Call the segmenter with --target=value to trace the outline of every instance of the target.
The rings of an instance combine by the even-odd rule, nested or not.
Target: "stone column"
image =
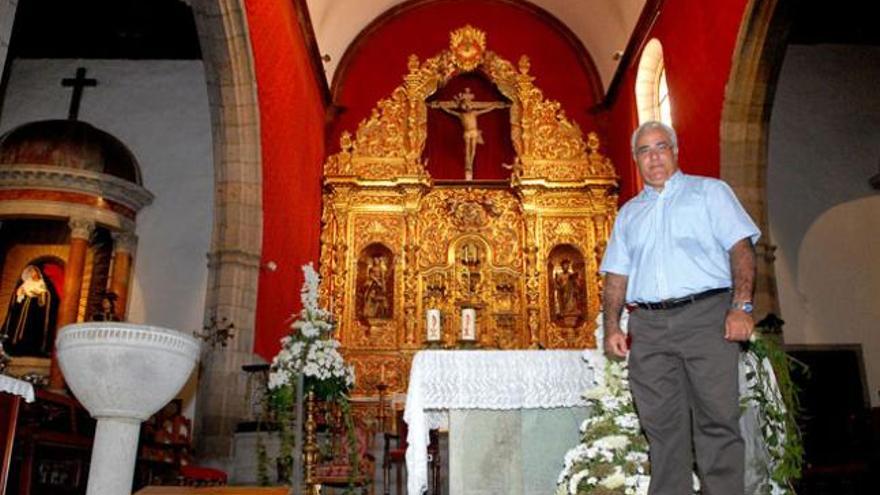
[[[124,321],[126,312],[133,255],[137,242],[137,237],[134,233],[125,231],[111,233],[114,242],[113,267],[110,276],[110,291],[114,293],[117,297],[115,304],[115,314],[120,320]]]
[[[720,129],[720,175],[735,191],[742,204],[762,231],[762,236],[756,246],[757,260],[757,274],[755,284],[755,317],[758,321],[771,312],[779,314],[779,310],[774,261],[775,248],[769,227],[767,197],[768,140],[770,119],[776,83],[788,40],[789,27],[792,17],[787,3],[776,0],[749,0],[746,4],[732,59],[732,63],[725,90]]]
[[[57,320],[57,326],[58,332],[65,325],[76,322],[81,294],[85,261],[91,235],[95,227],[94,221],[82,218],[71,218],[69,222],[70,232],[70,240],[68,257],[65,269],[64,287]],[[49,387],[54,390],[61,390],[64,386],[64,380],[53,352],[53,358],[50,369],[50,376]]]

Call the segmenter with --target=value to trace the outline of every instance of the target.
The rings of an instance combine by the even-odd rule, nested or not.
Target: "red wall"
[[[657,37],[662,45],[672,107],[672,117],[680,142],[680,165],[684,172],[718,177],[720,168],[720,123],[725,87],[728,78],[739,27],[747,0],[726,0],[722,2],[707,2],[703,0],[664,0],[660,15],[646,39]],[[607,115],[608,123],[609,154],[619,170],[625,164],[632,169],[629,138],[638,123],[634,94],[634,85],[640,54],[638,54],[626,72],[616,99]],[[632,179],[622,183],[622,196],[629,197],[636,192]]]
[[[300,309],[299,292],[302,282],[301,265],[310,261],[317,263],[319,251],[321,172],[324,155],[324,108],[292,2],[272,0],[246,0],[246,8],[258,86],[262,155],[263,245],[262,262],[275,261],[279,268],[274,272],[261,270],[258,289],[254,351],[269,360],[280,348],[279,339],[288,332],[287,320],[291,313]]]
[[[595,70],[585,51],[572,43],[558,27],[559,23],[532,7],[513,2],[500,0],[438,0],[431,2],[415,2],[390,12],[365,30],[342,59],[333,84],[334,103],[344,110],[331,124],[328,134],[328,153],[338,152],[338,136],[343,131],[355,132],[359,122],[368,116],[378,100],[388,97],[393,89],[402,83],[407,70],[407,57],[415,53],[422,61],[448,48],[450,32],[469,23],[487,33],[487,49],[516,64],[522,54],[531,59],[530,73],[536,77],[535,84],[544,91],[544,97],[560,101],[567,114],[586,132],[596,128],[595,118],[587,111],[598,103],[596,96],[601,90]],[[477,178],[480,173],[481,145],[477,153]],[[450,126],[457,133],[456,138],[460,140],[460,127]],[[498,156],[504,156],[504,151],[499,151]]]

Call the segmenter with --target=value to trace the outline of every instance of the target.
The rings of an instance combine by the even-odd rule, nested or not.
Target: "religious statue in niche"
[[[367,274],[367,281],[364,288],[364,316],[368,318],[387,318],[390,313],[390,305],[388,299],[388,292],[386,284],[386,275],[388,270],[386,258],[381,256],[374,256],[368,261]]]
[[[584,320],[585,316],[586,301],[583,257],[573,246],[557,246],[551,254],[549,261],[549,278],[551,309],[551,316],[555,324],[566,327],[576,327]]]
[[[12,356],[36,356],[47,357],[51,355],[54,338],[57,314],[58,298],[53,286],[37,265],[29,264],[24,269],[11,297],[6,317],[0,330],[8,339],[6,349]]]
[[[474,101],[474,95],[468,87],[457,95],[450,101],[429,102],[428,107],[442,110],[458,118],[462,124],[465,149],[465,177],[468,181],[473,180],[473,168],[477,145],[484,143],[477,121],[478,116],[493,110],[510,107],[510,103],[494,101]]]
[[[359,291],[359,317],[365,321],[391,319],[393,312],[393,255],[388,248],[380,244],[372,244],[362,251],[359,263],[358,285]]]
[[[465,297],[472,299],[477,296],[482,279],[481,269],[482,259],[482,251],[481,247],[477,242],[467,241],[460,246],[458,252],[458,257],[461,291]]]

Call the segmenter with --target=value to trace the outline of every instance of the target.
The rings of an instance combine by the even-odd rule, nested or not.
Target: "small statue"
[[[477,116],[498,109],[510,107],[510,103],[492,101],[486,102],[474,101],[474,96],[469,87],[465,91],[455,96],[452,101],[430,102],[428,107],[440,109],[460,119],[463,129],[463,137],[465,144],[465,177],[468,181],[473,180],[473,167],[477,144],[484,144],[481,132],[478,127]]]
[[[580,286],[577,273],[572,269],[571,262],[568,258],[564,258],[556,267],[553,274],[553,283],[556,294],[556,301],[554,315],[558,318],[563,318],[567,316],[578,316],[582,313],[578,307],[578,301],[580,293]]]
[[[114,293],[109,291],[103,293],[101,301],[101,311],[93,314],[91,318],[92,321],[120,321],[120,318],[116,315],[115,302],[118,296]]]
[[[386,285],[387,268],[387,262],[385,257],[376,255],[369,260],[366,273],[367,277],[364,288],[364,306],[363,313],[365,318],[386,318],[390,316],[390,306],[388,300],[388,293]]]
[[[36,356],[47,357],[51,354],[56,324],[58,298],[51,284],[36,265],[26,265],[11,296],[6,317],[0,328],[0,332],[9,338],[7,349],[13,356]]]

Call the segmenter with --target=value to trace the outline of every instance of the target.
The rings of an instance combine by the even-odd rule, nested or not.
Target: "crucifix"
[[[67,87],[73,87],[73,91],[70,104],[68,118],[70,120],[77,120],[78,116],[79,108],[82,97],[84,87],[93,87],[97,86],[97,79],[85,78],[86,72],[86,67],[77,68],[75,78],[66,78],[62,79],[62,86]]]
[[[473,165],[477,145],[484,144],[482,134],[477,125],[477,117],[492,110],[509,107],[510,103],[494,101],[474,101],[474,95],[468,87],[463,92],[454,96],[453,100],[428,103],[428,107],[437,108],[459,118],[463,128],[463,135],[465,146],[465,166],[466,180],[473,180]]]

